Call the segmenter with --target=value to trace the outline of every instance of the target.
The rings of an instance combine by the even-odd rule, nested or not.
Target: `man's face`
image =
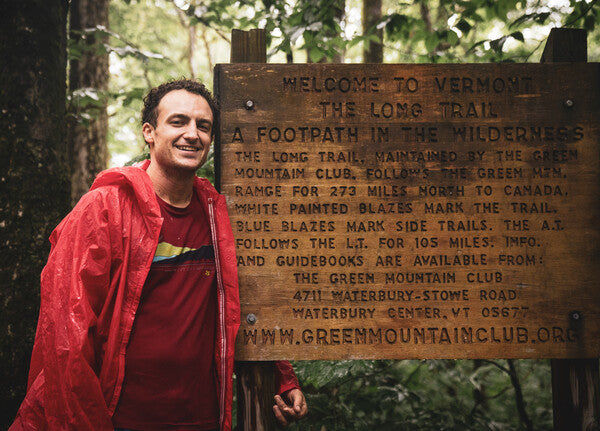
[[[212,131],[213,117],[211,109],[208,103],[202,96],[183,90],[175,90],[168,93],[161,99],[157,108],[158,114],[156,128],[148,123],[143,124],[142,130],[145,140],[149,145],[152,162],[157,164],[164,172],[171,173],[186,172],[195,172],[206,160],[212,139]]]

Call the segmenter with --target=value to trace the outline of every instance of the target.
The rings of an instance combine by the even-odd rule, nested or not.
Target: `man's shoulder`
[[[137,166],[116,167],[104,170],[98,174],[90,189],[91,190],[103,187],[117,187],[133,187],[150,189],[148,191],[152,190],[152,184],[150,179],[143,167]]]
[[[223,198],[223,197],[216,189],[208,179],[196,176],[194,183],[194,188],[199,196],[205,198],[211,198],[214,200],[219,200]]]
[[[160,216],[160,210],[156,201],[151,181],[145,171],[138,167],[120,167],[105,170],[98,174],[91,188],[78,202],[73,209],[61,222],[57,228],[58,233],[67,225],[85,223],[91,226],[98,217],[117,223],[122,222],[124,216],[129,217],[136,214],[149,220],[157,220]]]
[[[126,167],[119,167],[111,168],[101,172],[96,178],[90,189],[90,193],[98,190],[102,193],[113,194],[119,194],[130,197],[135,200],[141,203],[150,201],[155,194],[153,186],[149,176],[143,168],[139,166],[130,166]]]
[[[137,166],[110,168],[98,174],[88,193],[81,198],[74,210],[89,210],[93,208],[100,209],[107,207],[114,209],[121,207],[125,201],[131,202],[135,202],[142,212],[146,214],[153,214],[159,211],[151,181],[145,170]]]

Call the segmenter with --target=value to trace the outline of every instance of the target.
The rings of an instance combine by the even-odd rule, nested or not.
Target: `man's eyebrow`
[[[183,113],[172,113],[166,118],[169,119],[179,118],[183,119],[187,119],[191,118],[187,115]]]
[[[169,121],[175,119],[182,119],[188,121],[193,119],[187,114],[183,113],[173,113],[168,116],[166,120]],[[195,121],[197,125],[198,124],[207,125],[212,127],[213,123],[212,119],[206,118],[200,118]]]
[[[206,118],[203,118],[198,120],[197,119],[196,123],[199,124],[205,125],[212,126],[213,122],[210,120]]]

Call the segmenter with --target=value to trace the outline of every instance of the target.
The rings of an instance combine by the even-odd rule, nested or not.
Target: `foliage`
[[[544,41],[553,26],[582,27],[589,31],[589,60],[600,60],[600,32],[596,24],[600,19],[600,0],[567,0],[548,2],[541,0],[424,0],[403,1],[384,0],[382,20],[365,35],[360,30],[361,0],[112,0],[109,29],[90,29],[89,32],[106,32],[110,42],[104,46],[93,45],[94,49],[105,49],[111,53],[111,79],[109,96],[109,147],[113,155],[113,165],[122,164],[141,152],[143,144],[138,131],[141,96],[151,87],[169,79],[193,75],[188,62],[189,28],[197,28],[194,63],[198,78],[211,87],[212,64],[228,61],[229,34],[232,29],[266,28],[270,62],[341,60],[347,62],[360,62],[364,43],[369,40],[380,41],[374,31],[378,28],[384,29],[384,61],[388,63],[441,62],[539,62]],[[82,48],[71,44],[71,55],[75,57]]]
[[[397,62],[523,62],[531,60],[532,54],[541,55],[540,48],[548,33],[548,27],[557,25],[576,26],[598,13],[599,8],[582,1],[571,1],[572,13],[568,15],[569,8],[562,6],[545,6],[545,2],[522,0],[501,0],[497,1],[481,0],[466,1],[456,0],[441,0],[437,1],[421,1],[406,5],[402,10],[387,15],[380,25],[385,27],[387,40],[402,48],[402,52],[397,52]],[[533,37],[536,30],[541,33],[541,37]],[[579,15],[574,11],[581,9]]]
[[[454,430],[493,431],[526,429],[519,421],[514,394],[514,389],[506,372],[498,367],[506,368],[505,361],[485,361],[475,366],[473,361],[428,360],[424,361],[302,361],[294,364],[307,396],[310,409],[309,418],[291,427],[292,430],[338,431],[347,430]],[[548,386],[550,370],[548,361],[514,361],[528,401],[526,408],[536,430],[552,430],[551,390]]]
[[[600,19],[600,0],[564,0],[563,4],[538,0],[384,0],[382,20],[365,35],[359,29],[361,0],[113,0],[111,4],[111,41],[117,48],[111,48],[110,135],[111,150],[131,158],[141,152],[144,144],[139,136],[140,99],[149,88],[165,80],[190,75],[185,52],[189,48],[188,25],[202,31],[202,44],[195,49],[204,55],[197,57],[198,77],[210,87],[212,64],[228,61],[229,34],[232,29],[266,28],[270,62],[315,62],[342,57],[344,62],[361,62],[362,43],[369,40],[379,41],[375,29],[384,29],[384,61],[388,63],[441,62],[538,62],[550,28],[556,26],[584,28],[589,32],[589,60],[600,60],[600,32],[596,24]],[[310,417],[290,429],[295,430],[517,430],[526,428],[517,410],[514,386],[508,374],[508,361],[444,361],[316,361],[296,362],[295,367],[307,395],[310,408]],[[526,412],[536,430],[551,429],[552,420],[549,361],[522,360],[513,362],[524,394]],[[213,179],[212,153],[201,174]],[[186,20],[178,18],[182,11]]]

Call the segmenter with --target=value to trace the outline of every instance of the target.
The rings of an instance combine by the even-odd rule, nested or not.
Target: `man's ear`
[[[144,123],[142,127],[142,131],[144,138],[145,141],[148,145],[150,148],[154,143],[154,139],[153,135],[154,127],[149,123]]]

